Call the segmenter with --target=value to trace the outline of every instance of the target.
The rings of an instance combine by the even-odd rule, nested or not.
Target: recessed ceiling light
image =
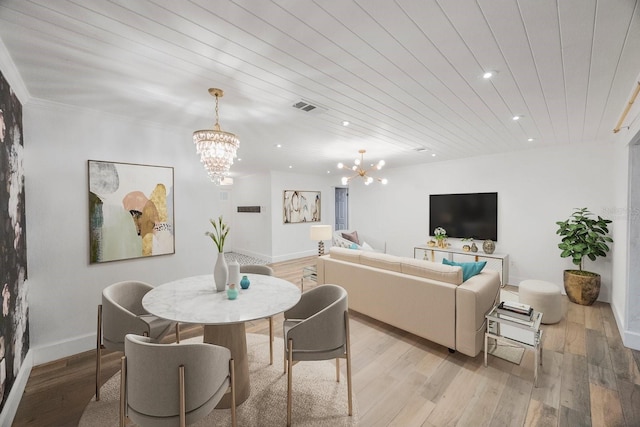
[[[327,174],[330,174],[332,172],[329,170],[327,170]]]
[[[520,120],[523,116],[521,115],[514,115],[512,118],[512,120],[516,121]]]
[[[527,141],[529,142],[533,142],[534,140],[534,138],[528,138]]]
[[[432,153],[432,155],[431,153],[432,157],[436,157],[436,153]]]
[[[238,162],[242,161],[242,158],[237,158],[237,161],[240,161]]]
[[[280,144],[276,144],[275,146],[276,148],[280,148],[283,146]]]
[[[347,126],[349,126],[350,122],[345,120],[345,121],[342,122],[342,125],[346,127]]]
[[[292,169],[294,167],[291,165],[289,165],[289,169]]]
[[[482,76],[485,79],[491,79],[489,78],[493,77],[494,73],[490,71],[485,72]]]

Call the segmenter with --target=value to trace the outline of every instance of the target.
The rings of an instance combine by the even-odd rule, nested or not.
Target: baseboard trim
[[[636,350],[640,351],[640,333],[635,332],[631,331],[624,331],[623,338],[623,344],[627,347]]]
[[[306,257],[315,256],[319,255],[317,249],[316,250],[304,251],[302,252],[285,254],[274,257],[273,258],[272,262],[281,262]],[[329,253],[327,249],[325,249],[325,253]]]
[[[12,425],[27,384],[33,365],[33,351],[30,349],[23,361],[17,376],[6,400],[2,411],[0,414],[0,426],[8,426]]]
[[[32,349],[34,353],[33,358],[33,367],[41,364],[50,362],[84,352],[95,348],[96,342],[96,333],[90,333],[80,336],[79,336],[63,341],[44,346],[40,346]]]
[[[625,329],[625,326],[621,312],[618,309],[613,303],[610,304],[616,323],[617,327],[623,343],[627,347],[636,350],[640,350],[640,333],[635,332],[631,331]]]

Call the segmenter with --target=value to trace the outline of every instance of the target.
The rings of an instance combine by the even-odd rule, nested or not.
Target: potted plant
[[[567,220],[555,222],[559,227],[556,232],[562,239],[558,246],[561,251],[561,258],[571,257],[573,264],[578,266],[579,270],[564,270],[564,288],[571,302],[583,305],[591,305],[598,299],[601,283],[601,276],[596,273],[583,270],[584,257],[588,257],[591,261],[595,261],[597,257],[605,257],[609,249],[608,243],[614,242],[609,235],[608,225],[613,221],[598,216],[595,220],[592,213],[586,208],[576,208]]]
[[[214,279],[217,291],[224,291],[227,283],[228,275],[228,267],[224,255],[224,244],[229,231],[229,226],[223,222],[223,218],[221,214],[216,222],[210,218],[210,222],[213,227],[213,232],[209,231],[205,231],[205,235],[209,236],[213,241],[218,251],[218,255],[214,269]]]

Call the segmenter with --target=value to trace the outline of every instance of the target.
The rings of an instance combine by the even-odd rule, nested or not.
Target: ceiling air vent
[[[310,113],[320,113],[328,111],[325,108],[315,105],[308,101],[304,100],[301,99],[293,103],[292,106],[293,107],[301,111],[307,112]]]

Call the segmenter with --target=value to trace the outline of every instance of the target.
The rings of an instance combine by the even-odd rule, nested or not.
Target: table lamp
[[[332,240],[332,227],[329,225],[312,225],[310,229],[310,239],[312,240],[319,241],[318,246],[318,250],[319,256],[324,255],[324,240]]]

